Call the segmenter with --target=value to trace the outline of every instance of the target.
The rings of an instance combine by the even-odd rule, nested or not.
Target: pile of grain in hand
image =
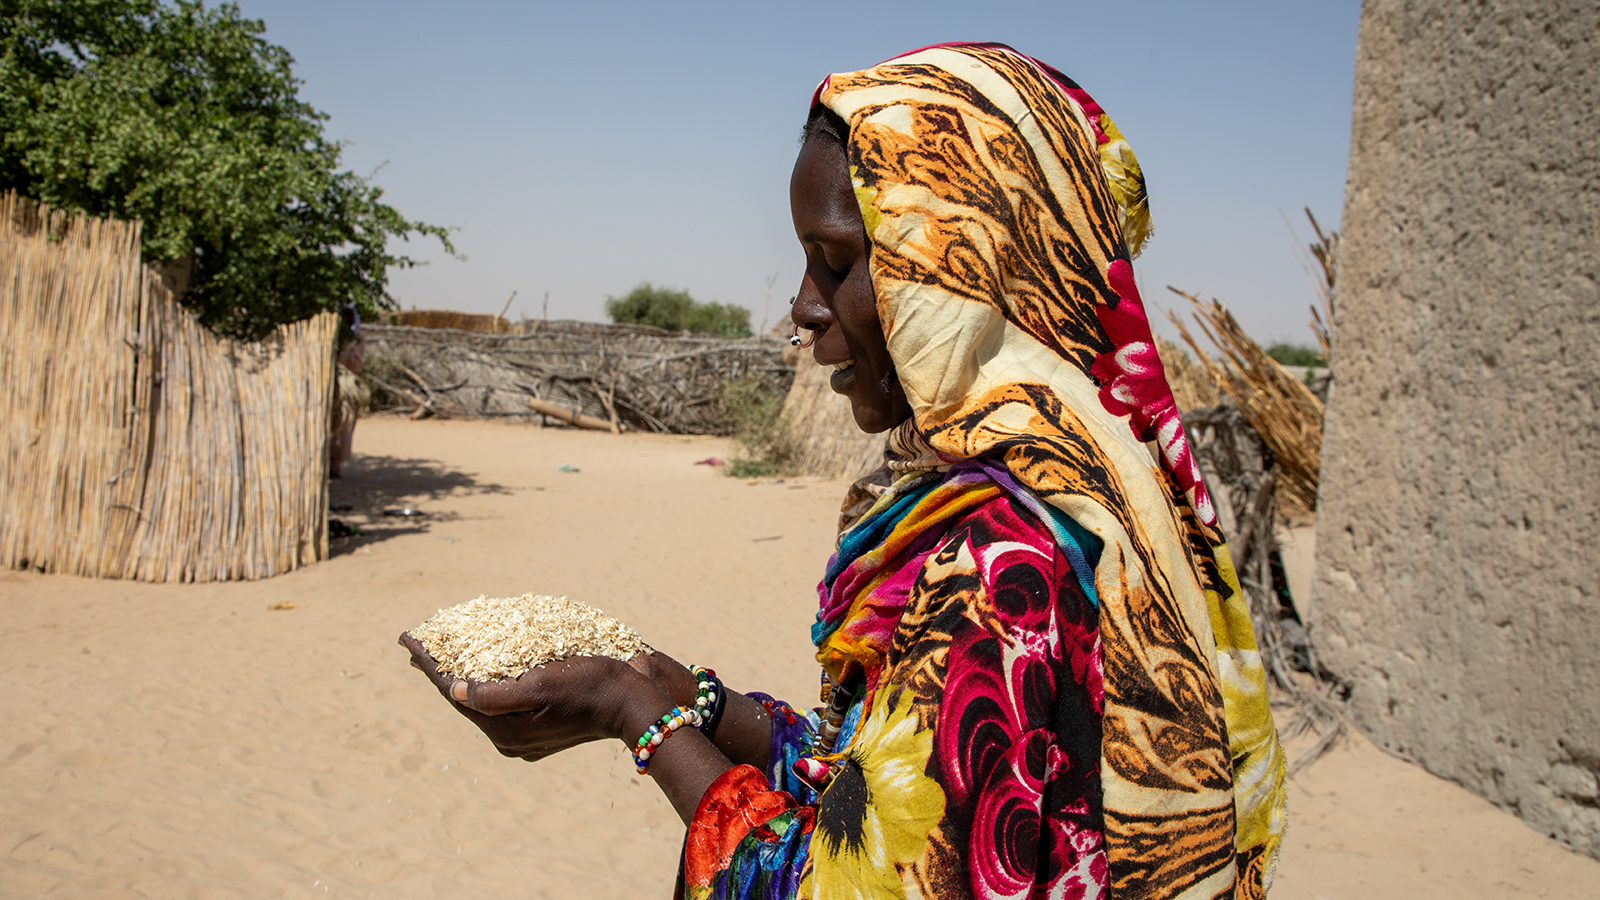
[[[436,660],[440,671],[453,677],[481,681],[514,678],[541,664],[574,656],[603,656],[625,661],[647,649],[635,631],[591,606],[562,598],[530,594],[512,598],[483,597],[442,610],[410,632]]]

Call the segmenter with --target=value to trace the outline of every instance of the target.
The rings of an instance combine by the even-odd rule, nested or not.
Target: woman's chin
[[[909,417],[909,409],[900,409],[894,399],[882,396],[876,384],[867,384],[860,374],[859,366],[853,366],[836,371],[830,377],[830,387],[833,391],[846,397],[851,403],[853,416],[858,427],[863,431],[870,434],[882,433],[892,428]]]
[[[879,411],[864,409],[862,405],[853,403],[852,409],[856,423],[859,429],[868,434],[878,434],[886,431],[898,424]]]
[[[854,395],[850,395],[853,416],[858,427],[865,433],[876,434],[887,431],[909,418],[909,410],[895,408],[891,401],[877,397],[863,400]]]

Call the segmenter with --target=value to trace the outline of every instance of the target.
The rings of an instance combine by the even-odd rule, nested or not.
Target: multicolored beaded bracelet
[[[697,682],[696,709],[701,712],[704,721],[697,727],[708,736],[713,735],[720,720],[726,704],[726,693],[720,680],[712,669],[700,666],[692,666],[691,671]]]
[[[725,701],[720,681],[713,670],[695,665],[691,670],[697,681],[695,704],[692,708],[677,707],[665,714],[638,739],[632,752],[639,774],[647,774],[649,760],[663,741],[674,731],[686,724],[691,724],[708,733],[714,728]]]
[[[695,709],[686,710],[682,707],[675,707],[665,714],[639,738],[633,751],[633,755],[639,775],[647,774],[649,761],[661,743],[672,733],[686,724],[698,725],[702,717]]]

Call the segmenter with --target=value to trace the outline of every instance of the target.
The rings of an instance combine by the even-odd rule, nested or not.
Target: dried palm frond
[[[1194,306],[1196,323],[1221,353],[1221,360],[1213,359],[1202,350],[1180,317],[1168,310],[1167,314],[1212,380],[1230,396],[1276,458],[1284,473],[1279,483],[1289,503],[1305,511],[1315,511],[1324,410],[1321,401],[1301,382],[1265,353],[1258,343],[1245,334],[1223,304],[1216,300],[1206,301],[1170,285],[1168,289],[1188,300]]]
[[[1192,360],[1187,352],[1176,344],[1160,336],[1155,336],[1155,345],[1176,404],[1180,412],[1216,405],[1219,395],[1218,387],[1204,368]]]

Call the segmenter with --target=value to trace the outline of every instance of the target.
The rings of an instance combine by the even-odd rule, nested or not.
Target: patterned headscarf
[[[870,270],[890,354],[915,416],[891,438],[891,444],[927,446],[945,464],[982,457],[1002,462],[1018,482],[1105,543],[1092,577],[1098,598],[1105,684],[1101,775],[1113,891],[1139,897],[1259,896],[1271,879],[1283,826],[1283,760],[1270,715],[1263,671],[1244,600],[1155,350],[1129,259],[1150,234],[1142,174],[1128,144],[1103,110],[1067,77],[1000,44],[955,44],[924,48],[860,72],[832,75],[814,98],[847,121],[849,167],[871,245]]]

